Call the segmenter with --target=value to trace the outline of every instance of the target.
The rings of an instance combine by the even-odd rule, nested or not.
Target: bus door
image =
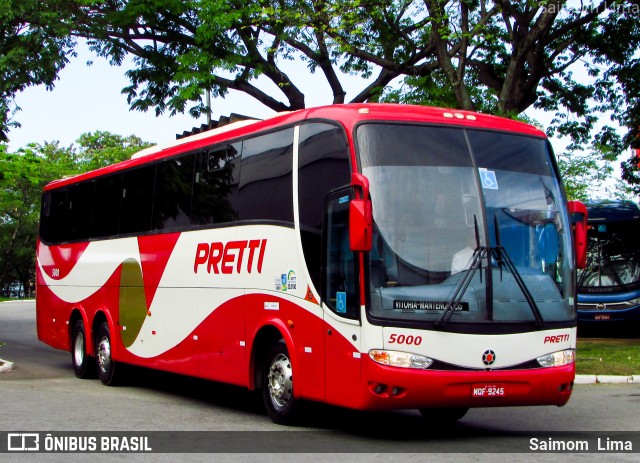
[[[326,398],[329,403],[340,405],[349,405],[354,403],[359,387],[361,373],[360,346],[361,341],[360,306],[358,286],[358,270],[357,255],[351,251],[349,237],[349,205],[353,195],[351,187],[329,193],[325,204],[323,258],[323,290],[322,294],[323,304],[325,351],[325,376]]]

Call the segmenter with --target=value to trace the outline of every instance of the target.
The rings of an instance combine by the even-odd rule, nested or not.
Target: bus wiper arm
[[[434,326],[443,327],[453,314],[455,310],[459,305],[475,274],[478,269],[481,269],[483,260],[488,254],[491,249],[484,246],[480,246],[479,241],[479,236],[477,220],[474,214],[474,220],[476,244],[476,248],[473,253],[471,264],[464,277],[459,281],[454,289],[452,297],[446,304],[443,315],[440,318],[435,324]]]
[[[458,307],[477,270],[481,268],[483,259],[485,259],[489,252],[489,248],[482,246],[478,246],[474,252],[470,268],[466,271],[465,275],[458,283],[455,288],[452,296],[445,307],[444,312],[440,319],[436,322],[435,326],[443,327],[445,324],[451,317],[454,312],[456,307]]]
[[[577,287],[582,287],[586,279],[589,274],[588,270],[592,268],[594,259],[594,255],[589,255],[584,269],[581,274],[579,279],[577,283]]]
[[[496,238],[496,247],[491,250],[491,254],[495,256],[500,265],[504,264],[511,273],[519,287],[532,311],[536,321],[536,326],[540,327],[544,325],[544,320],[540,311],[533,297],[505,248],[501,244],[500,239],[499,226],[497,216],[494,215],[494,223]]]
[[[611,260],[611,256],[607,252],[606,255],[602,256],[600,260],[600,268],[599,273],[601,274],[603,268],[609,271],[613,277],[614,280],[620,288],[624,291],[628,291],[627,285],[623,281]],[[605,245],[611,243],[609,242],[605,242]]]

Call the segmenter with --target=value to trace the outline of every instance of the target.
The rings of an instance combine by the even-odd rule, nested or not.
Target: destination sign
[[[420,301],[398,300],[393,300],[393,308],[396,310],[400,310],[408,312],[423,311],[444,311],[449,303],[441,301]],[[454,311],[469,311],[469,304],[466,302],[461,302],[454,306]]]

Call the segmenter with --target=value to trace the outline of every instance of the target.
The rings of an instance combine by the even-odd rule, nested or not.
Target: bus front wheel
[[[99,328],[96,340],[96,361],[99,378],[104,385],[115,385],[117,377],[116,372],[118,366],[112,357],[110,330],[107,322],[103,322]]]
[[[95,364],[92,357],[88,354],[86,347],[86,333],[83,321],[79,318],[73,325],[73,329],[71,337],[71,354],[73,367],[76,377],[84,379],[89,378],[94,378],[96,373]]]
[[[294,376],[288,351],[284,343],[279,341],[271,350],[265,360],[262,373],[262,397],[264,405],[268,415],[275,423],[282,424],[290,424],[294,422],[300,407],[300,401],[294,398],[293,391],[294,384],[293,381]]]

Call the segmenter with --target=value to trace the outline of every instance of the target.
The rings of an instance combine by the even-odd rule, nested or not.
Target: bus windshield
[[[372,317],[406,322],[441,323],[444,312],[449,312],[447,326],[474,323],[566,322],[575,320],[572,263],[568,222],[563,207],[563,198],[546,139],[496,132],[447,127],[371,123],[359,126],[356,134],[360,166],[370,183],[374,220],[374,237],[372,250],[369,255],[370,299],[369,310]]]
[[[586,268],[578,273],[578,290],[583,293],[608,293],[625,291],[640,288],[640,210],[635,203],[628,201],[612,202],[593,203],[588,205],[590,227],[589,232],[588,255]]]

